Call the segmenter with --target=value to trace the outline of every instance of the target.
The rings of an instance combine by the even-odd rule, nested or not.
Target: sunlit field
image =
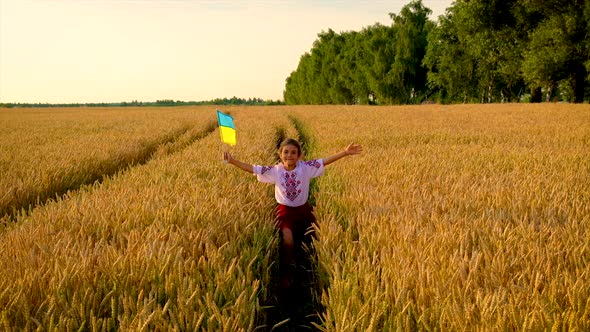
[[[239,143],[231,149],[222,145],[215,125],[215,107],[75,109],[0,109],[0,330],[193,330],[232,331],[317,329],[330,331],[435,330],[590,330],[590,106],[562,104],[383,106],[225,107],[220,110],[233,114]],[[220,160],[225,148],[242,161],[258,164],[274,164],[277,141],[287,136],[302,139],[307,156],[314,159],[338,152],[351,142],[363,144],[363,155],[348,157],[328,166],[325,174],[314,182],[313,197],[318,224],[316,244],[317,282],[322,285],[316,321],[305,324],[291,317],[269,318],[275,298],[273,280],[278,258],[278,238],[274,228],[272,187]]]
[[[204,131],[210,122],[198,112],[189,112],[185,109],[128,108],[123,111],[115,108],[90,108],[66,109],[0,109],[0,140],[0,188],[8,188],[0,194],[0,216],[7,213],[16,214],[18,209],[34,205],[37,201],[55,197],[55,193],[64,193],[83,184],[91,183],[126,167],[146,160],[159,148],[164,148],[179,139],[195,135],[192,131],[199,130]]]

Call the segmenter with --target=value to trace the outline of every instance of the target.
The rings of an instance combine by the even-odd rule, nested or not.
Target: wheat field
[[[83,108],[74,110],[67,109],[44,109],[0,110],[0,125],[2,129],[0,151],[0,188],[9,188],[0,195],[0,215],[10,214],[15,215],[39,201],[55,198],[56,193],[63,194],[84,184],[90,184],[127,167],[144,161],[157,151],[181,139],[188,139],[208,130],[213,130],[211,122],[198,117],[198,112],[188,112],[182,109],[129,108],[123,112],[115,108]]]
[[[274,164],[277,141],[287,136],[302,140],[307,158],[329,156],[353,141],[364,145],[363,155],[348,157],[327,167],[324,175],[313,182],[313,200],[318,221],[315,256],[320,293],[319,320],[305,325],[291,317],[269,318],[275,295],[272,285],[278,257],[278,238],[273,225],[273,188],[256,181],[255,177],[221,163],[222,146],[215,125],[215,107],[71,109],[0,109],[0,196],[0,329],[35,331],[191,330],[234,331],[319,329],[329,331],[431,330],[436,331],[590,330],[590,105],[553,104],[387,106],[331,106],[222,107],[235,118],[239,144],[229,150],[242,161],[259,164]]]

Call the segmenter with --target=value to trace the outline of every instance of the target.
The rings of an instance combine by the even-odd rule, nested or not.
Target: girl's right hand
[[[227,163],[231,163],[232,159],[233,161],[233,157],[229,152],[225,151],[227,152],[223,152],[223,161]]]
[[[236,159],[228,152],[224,152],[223,155],[223,159],[224,163],[228,163],[250,173],[254,173],[254,170],[253,165],[242,162]]]

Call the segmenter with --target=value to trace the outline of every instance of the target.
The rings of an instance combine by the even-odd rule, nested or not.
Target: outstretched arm
[[[231,164],[245,171],[250,173],[254,173],[253,166],[253,165],[242,162],[234,158],[233,157],[229,152],[224,152],[223,155],[223,159],[230,164]]]
[[[362,151],[362,145],[351,143],[342,151],[336,154],[335,154],[323,159],[324,166],[325,166],[338,160],[346,156],[351,155],[360,154]]]

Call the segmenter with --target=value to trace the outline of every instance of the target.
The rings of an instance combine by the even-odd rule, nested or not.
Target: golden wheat
[[[368,108],[352,107],[327,108],[322,111],[296,110],[295,114],[312,128],[321,151],[333,151],[354,140],[365,145],[365,155],[335,164],[321,180],[316,212],[320,220],[319,259],[329,273],[331,286],[324,296],[326,329],[339,331],[412,329],[427,330],[501,330],[567,328],[577,330],[590,329],[587,300],[590,295],[590,244],[588,234],[590,219],[590,108],[586,105],[479,105],[472,106]]]
[[[209,135],[176,154],[159,156],[148,163],[112,177],[103,182],[36,209],[28,216],[20,216],[16,224],[6,229],[0,236],[0,290],[0,315],[5,328],[33,330],[39,326],[48,330],[86,329],[109,330],[116,327],[126,330],[176,329],[249,330],[261,323],[254,313],[260,312],[258,301],[265,289],[276,243],[271,215],[272,197],[264,186],[259,186],[254,177],[243,176],[221,162],[221,146],[218,135]],[[236,110],[236,123],[252,130],[240,132],[240,139],[250,143],[235,149],[235,153],[247,160],[269,162],[273,160],[272,155],[275,128],[288,122],[287,117],[264,112],[257,117],[248,112],[245,118]]]
[[[326,287],[321,297],[324,307],[322,329],[331,331],[382,330],[590,330],[590,138],[590,107],[586,105],[524,105],[520,104],[392,107],[318,106],[258,108],[236,107],[223,109],[233,114],[238,128],[238,145],[231,151],[241,160],[252,163],[272,163],[274,147],[279,136],[305,137],[309,157],[320,157],[335,153],[352,141],[363,144],[365,153],[336,162],[317,180],[316,209],[320,234],[316,242],[321,281]],[[1,329],[46,330],[253,330],[265,324],[261,299],[268,298],[270,271],[275,263],[277,240],[272,223],[272,188],[256,182],[255,178],[219,162],[223,148],[216,132],[196,140],[183,136],[160,147],[150,162],[121,171],[105,180],[38,207],[0,232],[0,323]],[[176,128],[206,124],[200,116],[213,114],[214,108],[180,109],[162,113],[164,124]],[[37,134],[48,142],[69,142],[66,149],[50,153],[83,152],[89,144],[59,137],[76,135],[64,129],[62,134]],[[137,135],[157,140],[171,131],[155,125]],[[125,147],[107,138],[95,144],[99,151],[119,151]],[[12,141],[2,149],[26,156],[26,150]],[[70,113],[61,115],[77,127],[83,117]],[[56,167],[48,163],[39,163],[39,173]],[[141,112],[124,120],[146,121]],[[106,119],[119,111],[104,109]]]
[[[202,130],[214,119],[207,116],[204,109],[171,108],[120,108],[76,109],[66,108],[64,109],[0,109],[1,144],[0,153],[0,218],[4,215],[48,199],[84,184],[90,184],[105,174],[112,174],[123,167],[147,160],[159,147],[164,148],[184,133],[188,134],[193,130]]]

